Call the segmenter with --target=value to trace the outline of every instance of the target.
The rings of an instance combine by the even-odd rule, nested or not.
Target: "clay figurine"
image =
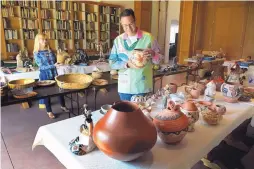
[[[88,105],[84,104],[84,109],[85,123],[80,126],[80,130],[81,134],[69,143],[70,147],[70,149],[74,154],[79,155],[83,155],[93,151],[96,146],[93,140],[93,136],[92,138],[93,132],[93,121],[91,117],[92,115],[90,110],[87,110],[87,106]]]
[[[216,93],[216,85],[213,80],[209,82],[206,86],[206,87],[204,95],[204,100],[207,101],[211,102],[214,101]]]

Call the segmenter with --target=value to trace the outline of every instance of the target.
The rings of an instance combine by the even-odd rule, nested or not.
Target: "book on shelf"
[[[5,38],[7,40],[14,39],[18,39],[18,30],[14,30],[8,29],[10,30],[4,30]]]
[[[24,29],[38,29],[39,28],[38,23],[38,21],[36,20],[32,20],[22,19],[23,30]]]
[[[18,5],[24,7],[35,7],[33,8],[37,7],[37,1],[18,1]]]
[[[74,31],[74,39],[77,40],[81,39],[85,39],[85,35],[83,31]]]
[[[71,29],[70,24],[70,22],[68,21],[61,20],[57,20],[57,29],[58,29],[70,30]]]
[[[74,20],[86,20],[86,12],[74,12]]]
[[[100,14],[100,22],[110,22],[110,18],[109,14]]]
[[[56,10],[71,10],[71,6],[70,2],[66,1],[56,1]]]
[[[84,21],[75,21],[73,22],[74,30],[84,30],[86,26],[86,22]]]
[[[97,22],[97,15],[94,13],[86,13],[86,20],[89,22]]]
[[[10,24],[10,20],[9,20],[5,18],[3,18],[3,24],[4,28],[11,28]]]
[[[42,24],[43,29],[52,29],[52,21],[48,20],[44,20],[43,19]]]
[[[96,49],[96,43],[94,42],[87,42],[86,45],[86,49],[91,49],[92,50]]]
[[[111,15],[110,18],[110,23],[119,23],[120,19],[120,17],[118,16]]]
[[[33,9],[21,8],[21,17],[24,18],[38,18],[38,14],[37,9]]]
[[[54,3],[54,1],[48,0],[43,0],[45,1],[41,1],[41,8],[43,8],[50,9],[55,8]]]
[[[68,11],[57,11],[56,14],[56,19],[65,20],[69,20],[70,18],[70,12]]]
[[[92,31],[88,31],[87,33],[86,31],[86,39],[89,40],[96,40],[98,36],[96,35],[98,35],[97,32]]]
[[[60,39],[71,39],[72,37],[72,32],[69,30],[58,30],[57,33],[57,38]]]
[[[109,38],[109,33],[107,32],[101,32],[100,36],[101,34],[101,37],[100,37],[102,41],[108,40]]]
[[[13,7],[6,7],[8,8],[5,7],[1,9],[2,11],[2,17],[14,17],[18,16],[16,14],[15,16],[14,9]]]
[[[110,29],[109,23],[100,23],[100,30],[103,31],[109,31]]]
[[[56,39],[56,32],[53,30],[44,30],[44,34],[46,34],[46,37],[49,39]]]
[[[86,25],[86,30],[89,31],[94,31],[98,30],[98,26],[97,22],[87,22]]]
[[[17,6],[18,5],[18,1],[2,0],[1,3],[2,6]]]
[[[18,44],[14,43],[8,43],[6,44],[7,48],[7,52],[18,52],[19,50]]]
[[[41,12],[41,18],[44,19],[48,19],[53,18],[51,15],[50,10],[44,9],[42,9]]]
[[[110,12],[110,7],[108,6],[99,6],[100,10],[100,13],[105,14],[109,14]]]
[[[37,31],[33,30],[24,30],[23,35],[24,33],[24,37],[25,41],[27,39],[34,39],[36,34],[39,33]]]
[[[110,14],[113,15],[120,15],[120,8],[112,7],[110,7]]]

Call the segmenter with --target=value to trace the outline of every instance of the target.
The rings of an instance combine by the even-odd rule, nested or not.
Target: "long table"
[[[226,103],[220,100],[215,103],[225,105],[227,110],[227,111],[219,125],[213,126],[203,124],[200,120],[196,123],[194,132],[189,132],[179,144],[175,145],[168,145],[163,143],[158,136],[155,146],[150,151],[146,153],[140,158],[134,161],[128,162],[121,162],[113,159],[107,156],[97,149],[90,153],[83,156],[77,156],[71,153],[69,149],[68,144],[72,139],[79,135],[79,126],[83,123],[84,119],[82,116],[79,116],[40,127],[36,135],[32,148],[34,149],[36,146],[41,145],[45,146],[48,150],[52,152],[57,159],[68,169],[103,169],[107,168],[114,169],[157,169],[189,169],[202,158],[205,156],[216,146],[230,133],[238,126],[247,119],[251,118],[254,114],[254,106],[248,105],[241,103]],[[95,125],[98,120],[104,116],[98,111],[92,112],[92,116]]]
[[[110,73],[108,72],[104,72],[102,78],[108,80],[108,84],[107,85],[99,86],[91,85],[87,88],[86,89],[72,90],[58,89],[60,88],[56,84],[52,86],[44,87],[35,87],[34,91],[38,93],[36,96],[28,98],[22,99],[16,99],[12,96],[10,94],[2,100],[1,105],[2,106],[6,106],[20,103],[38,100],[45,98],[49,98],[59,96],[64,96],[70,94],[72,98],[72,94],[75,93],[83,92],[87,93],[88,90],[92,90],[94,94],[94,108],[96,111],[96,104],[97,92],[102,88],[106,88],[111,87],[117,85],[118,81],[111,78]],[[154,76],[154,84],[155,82],[155,78],[160,78],[161,80],[161,87],[162,85],[162,78],[165,76],[188,72],[192,70],[187,67],[180,67],[178,71],[172,71],[162,72],[154,71],[153,78]]]

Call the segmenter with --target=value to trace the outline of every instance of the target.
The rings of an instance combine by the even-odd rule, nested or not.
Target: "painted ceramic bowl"
[[[145,66],[147,62],[147,56],[146,58],[143,54],[143,49],[135,49],[133,52],[133,54],[130,58],[130,60],[136,67],[141,68]]]

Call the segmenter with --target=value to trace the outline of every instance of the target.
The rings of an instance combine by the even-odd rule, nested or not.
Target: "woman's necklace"
[[[129,47],[126,40],[124,40],[124,47],[127,51],[131,51],[134,50],[139,40],[138,38],[136,42],[135,42],[130,46]]]

